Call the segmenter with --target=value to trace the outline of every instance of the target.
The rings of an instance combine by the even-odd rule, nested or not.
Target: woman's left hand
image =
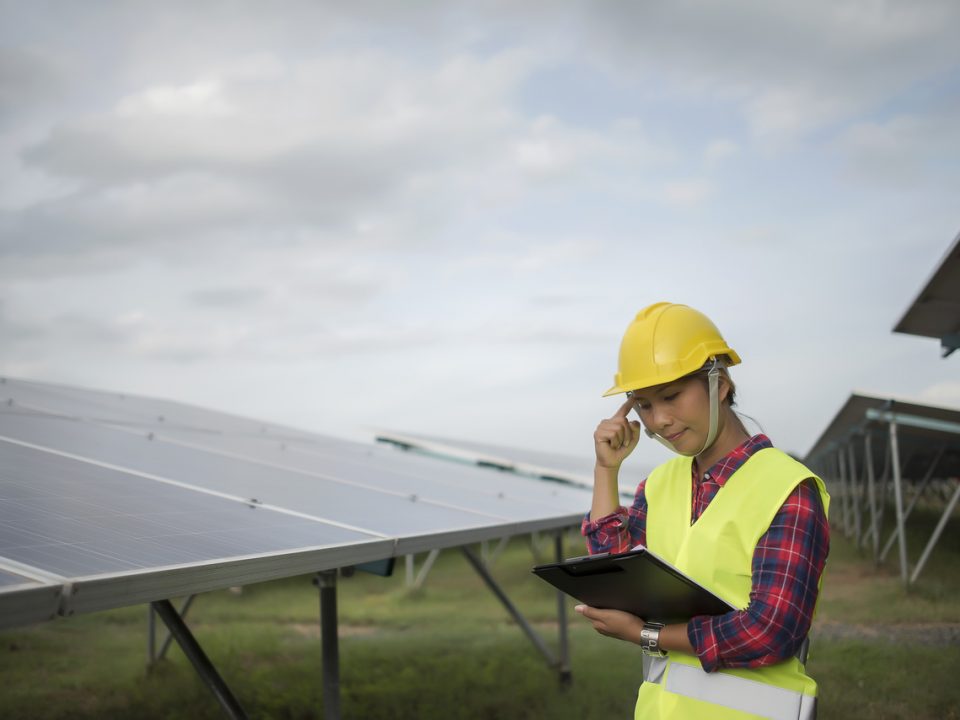
[[[604,635],[639,644],[640,640],[640,632],[645,623],[642,619],[628,612],[612,609],[599,609],[584,605],[576,605],[575,610],[590,621],[596,631]]]

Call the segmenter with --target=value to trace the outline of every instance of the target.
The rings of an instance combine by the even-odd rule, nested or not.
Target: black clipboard
[[[624,610],[647,620],[667,623],[684,622],[697,615],[720,615],[737,609],[711,592],[647,549],[637,548],[628,552],[615,554],[602,554],[568,559],[561,562],[539,565],[533,568],[533,572],[562,591],[592,607]]]

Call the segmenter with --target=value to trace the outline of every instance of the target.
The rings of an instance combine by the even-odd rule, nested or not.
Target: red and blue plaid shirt
[[[688,637],[706,673],[721,668],[756,667],[780,662],[796,654],[809,631],[818,593],[818,586],[829,549],[829,527],[815,483],[810,478],[797,486],[781,507],[754,550],[752,561],[752,586],[748,608],[718,616],[696,616],[687,625]],[[587,514],[581,527],[590,554],[624,552],[637,545],[645,545],[647,504],[644,481],[638,486],[632,508],[621,507],[615,512],[593,522]],[[693,497],[691,523],[696,521],[730,477],[754,453],[773,444],[764,434],[749,439],[715,464],[699,479],[695,462],[692,475]]]

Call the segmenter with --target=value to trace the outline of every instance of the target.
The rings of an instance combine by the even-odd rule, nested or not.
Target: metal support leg
[[[541,638],[510,600],[489,573],[487,569],[473,551],[464,545],[461,549],[467,559],[491,590],[501,602],[513,618],[523,630],[534,645],[546,659],[551,667],[559,667],[559,661]]]
[[[487,557],[486,562],[489,567],[492,567],[509,543],[510,536],[503,536],[498,542],[491,552],[489,552]]]
[[[533,531],[529,537],[531,551],[536,564],[542,564],[544,560],[541,553],[540,546],[540,539],[538,531]]]
[[[176,612],[168,600],[160,600],[151,604],[194,667],[201,679],[213,693],[229,718],[244,719],[248,716],[216,670],[181,618]]]
[[[556,591],[557,598],[559,637],[559,659],[558,670],[561,687],[569,687],[572,683],[572,672],[570,664],[567,618],[567,605],[565,592]],[[558,530],[555,536],[555,555],[557,563],[563,561],[563,530]]]
[[[904,522],[908,519],[920,498],[930,483],[941,458],[946,449],[946,445],[940,447],[940,449],[929,466],[920,484],[915,491],[910,503],[904,513]],[[881,560],[885,559],[896,538],[898,537],[898,529],[895,528],[884,547],[880,556]]]
[[[906,541],[904,529],[904,516],[901,471],[899,460],[899,448],[896,422],[890,422],[889,428],[891,443],[891,462],[893,474],[897,528],[899,535],[899,548],[901,575],[904,585],[908,585],[908,574]]]
[[[156,660],[162,660],[165,656],[173,640],[172,634],[168,633],[161,646],[159,651],[156,656]],[[191,595],[186,598],[178,612],[181,618],[185,619],[194,600],[197,595]]]
[[[861,532],[861,514],[859,485],[855,460],[855,456],[854,439],[852,437],[847,447],[847,456],[849,471],[849,486],[851,490],[851,499],[853,519],[853,536],[858,549]]]
[[[937,542],[954,510],[960,497],[960,480],[958,480],[957,486],[942,515],[910,578],[910,584],[914,583],[929,557],[929,556]]]
[[[891,445],[888,437],[884,444],[885,448],[884,455],[884,464],[879,485],[878,502],[878,520],[877,527],[878,539],[882,537],[887,506],[887,501],[890,494],[889,487],[891,483]]]
[[[836,500],[836,483],[833,471],[831,460],[832,455],[826,455],[820,462],[821,466],[818,475],[823,479],[828,491],[831,495],[831,501],[833,504],[833,517],[828,516],[828,522],[832,525],[834,524],[837,509]]]
[[[414,583],[414,570],[415,556],[412,554],[407,554],[405,557],[406,581],[406,587],[412,587]]]
[[[872,436],[868,431],[864,440],[864,452],[867,480],[868,500],[870,512],[870,528],[860,540],[865,541],[867,535],[871,536],[872,546],[872,553],[875,564],[879,562],[879,523],[875,484],[875,476],[872,449]]]
[[[887,432],[887,437],[885,459],[885,463],[883,475],[883,488],[881,500],[881,504],[888,504],[892,505],[894,495],[893,488],[893,478],[892,461],[893,451],[892,444],[889,432]]]
[[[156,658],[156,614],[152,605],[148,605],[147,649],[148,660],[147,665],[148,669],[153,665]]]
[[[439,549],[432,549],[429,552],[413,584],[413,589],[418,590],[422,587],[435,561],[439,554]]]
[[[340,690],[337,601],[336,586],[337,570],[331,570],[318,573],[316,581],[320,594],[322,651],[324,720],[340,720]]]
[[[847,478],[847,464],[844,457],[844,450],[838,449],[836,458],[840,480],[841,488],[842,528],[843,532],[846,537],[850,537],[851,529],[849,501],[850,503]]]

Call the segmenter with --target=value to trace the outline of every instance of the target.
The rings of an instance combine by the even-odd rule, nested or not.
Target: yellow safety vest
[[[794,488],[805,479],[814,478],[826,513],[830,502],[822,480],[803,465],[775,448],[765,448],[754,453],[727,481],[696,522],[692,524],[692,457],[678,457],[656,468],[647,479],[645,492],[648,505],[646,535],[648,548],[735,607],[747,608],[752,584],[752,558],[756,544]],[[636,720],[652,718],[729,720],[749,718],[806,719],[815,717],[817,685],[806,673],[803,664],[795,657],[777,664],[753,669],[721,669],[711,673],[704,672],[696,655],[670,651],[667,658],[653,658],[638,694],[635,716]]]

